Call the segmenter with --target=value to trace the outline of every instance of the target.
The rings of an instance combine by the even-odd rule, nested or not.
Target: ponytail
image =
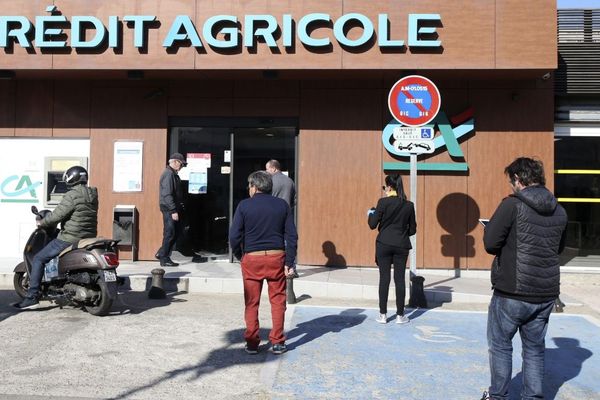
[[[406,200],[406,195],[403,186],[402,177],[398,174],[394,174],[385,176],[385,183],[396,191],[399,202],[402,203]]]

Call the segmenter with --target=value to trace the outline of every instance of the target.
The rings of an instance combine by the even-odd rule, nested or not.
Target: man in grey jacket
[[[271,194],[286,201],[290,207],[294,207],[296,194],[294,181],[290,178],[281,172],[281,166],[278,160],[272,159],[266,163],[266,171],[271,174],[273,185]]]
[[[44,270],[44,265],[57,256],[64,250],[81,239],[97,237],[98,192],[96,188],[87,186],[88,174],[85,168],[79,166],[75,166],[68,169],[63,176],[63,180],[70,189],[64,196],[56,208],[42,219],[37,221],[37,225],[42,228],[49,228],[57,225],[62,222],[63,227],[57,238],[52,240],[34,256],[31,267],[31,275],[29,279],[29,286],[26,298],[13,306],[22,309],[30,309],[38,306],[40,287]]]
[[[155,255],[156,258],[160,260],[160,265],[174,267],[179,265],[170,258],[173,247],[177,239],[180,229],[181,214],[183,209],[183,192],[180,179],[178,173],[186,164],[184,156],[179,153],[175,153],[170,156],[167,166],[160,177],[159,186],[159,207],[163,217],[163,236],[162,245]]]
[[[507,399],[512,375],[512,339],[518,330],[521,336],[523,361],[522,371],[523,381],[521,399],[543,398],[543,384],[545,344],[544,340],[551,311],[559,294],[560,276],[559,253],[564,249],[567,215],[554,196],[545,186],[544,170],[541,161],[523,157],[518,158],[504,169],[514,193],[503,200],[486,226],[483,239],[486,251],[495,256],[490,275],[494,292],[489,306],[487,332],[491,381],[489,392],[485,392],[482,399]]]

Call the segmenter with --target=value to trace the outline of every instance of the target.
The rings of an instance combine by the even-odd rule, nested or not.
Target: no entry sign
[[[432,121],[438,113],[441,103],[441,99],[439,91],[433,82],[424,77],[416,75],[412,75],[403,78],[396,82],[390,91],[388,98],[388,107],[393,117],[399,122],[407,126],[422,126]]]

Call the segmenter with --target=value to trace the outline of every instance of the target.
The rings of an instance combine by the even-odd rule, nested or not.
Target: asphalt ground
[[[247,355],[243,350],[243,300],[242,295],[170,293],[165,300],[148,300],[145,292],[124,291],[109,317],[95,317],[72,307],[59,308],[44,302],[39,310],[18,313],[8,304],[17,298],[11,290],[0,290],[0,329],[3,338],[0,347],[0,399],[43,399],[352,399],[478,399],[489,382],[485,329],[487,316],[483,305],[449,309],[411,310],[411,323],[397,326],[390,315],[390,322],[384,325],[374,322],[377,312],[373,301],[342,301],[309,299],[289,308],[286,323],[289,351],[281,356],[271,354],[265,341],[258,355]],[[600,325],[596,319],[585,315],[552,314],[547,339],[547,363],[546,390],[548,399],[600,399]],[[520,378],[520,345],[516,339],[512,392],[517,394]],[[261,306],[261,336],[267,338],[270,325],[268,301],[265,297]]]

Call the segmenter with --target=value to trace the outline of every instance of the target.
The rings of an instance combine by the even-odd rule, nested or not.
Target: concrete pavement
[[[145,292],[123,291],[108,317],[96,317],[72,307],[60,308],[45,301],[37,310],[19,312],[8,304],[17,298],[11,290],[0,290],[0,326],[3,336],[0,346],[0,398],[9,400],[174,399],[362,399],[414,399],[439,398],[462,400],[479,398],[489,382],[487,356],[485,311],[442,309],[407,309],[411,322],[404,325],[376,323],[375,318],[378,314],[375,303],[369,300],[335,299],[342,307],[325,305],[313,298],[289,307],[286,315],[287,353],[277,357],[270,353],[267,339],[271,323],[267,298],[263,298],[260,314],[262,344],[258,355],[248,355],[243,350],[243,295],[237,294],[168,293],[166,300],[148,300]],[[552,315],[547,337],[547,368],[545,388],[548,399],[571,400],[600,398],[600,322],[593,317],[563,313]],[[520,344],[515,340],[513,381],[510,393],[518,393],[520,379]]]

